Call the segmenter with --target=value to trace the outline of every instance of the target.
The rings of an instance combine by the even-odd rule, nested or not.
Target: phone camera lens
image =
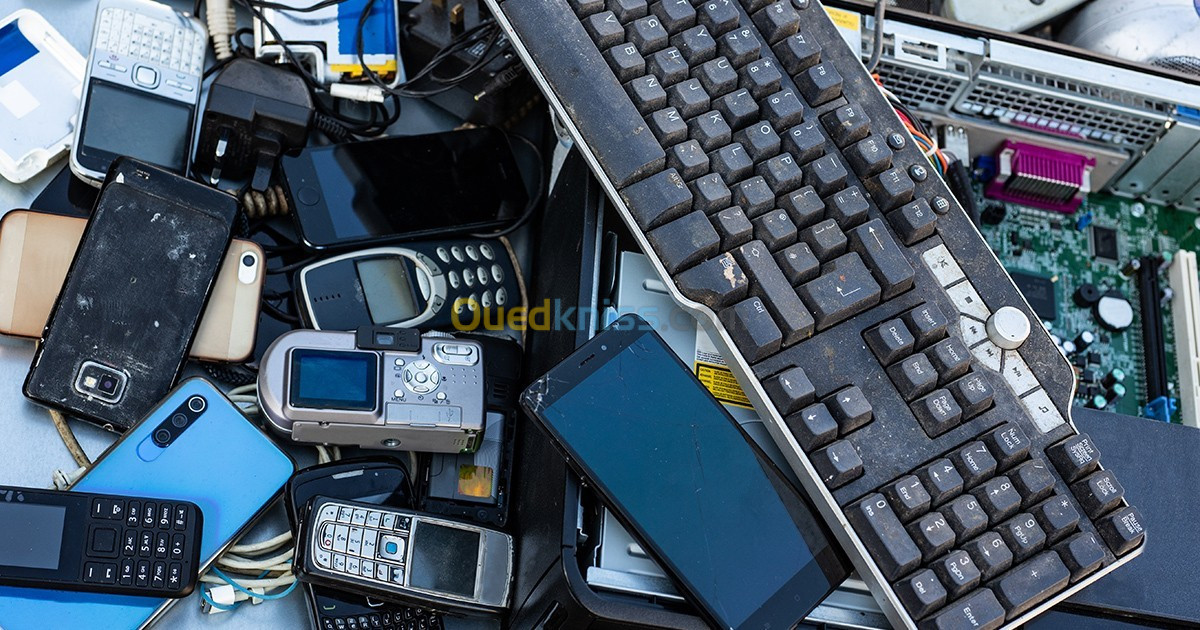
[[[116,382],[114,378],[106,376],[99,381],[99,390],[103,393],[110,395],[115,394],[116,386]]]
[[[171,421],[174,426],[178,428],[183,428],[187,424],[188,420],[187,416],[181,413],[177,413],[172,416]]]
[[[188,409],[193,412],[198,413],[204,410],[206,406],[206,400],[200,396],[194,396],[188,399],[187,404]]]
[[[168,430],[164,429],[158,429],[154,434],[154,442],[160,446],[165,446],[171,439],[171,434]]]
[[[255,265],[256,259],[254,255],[250,254],[245,254],[242,259],[242,264],[247,267],[251,267]]]

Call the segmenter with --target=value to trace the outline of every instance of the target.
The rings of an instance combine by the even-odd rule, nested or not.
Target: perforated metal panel
[[[904,102],[917,109],[948,112],[953,101],[965,87],[969,79],[965,77],[936,72],[930,69],[901,65],[891,61],[882,61],[877,69],[884,84]]]

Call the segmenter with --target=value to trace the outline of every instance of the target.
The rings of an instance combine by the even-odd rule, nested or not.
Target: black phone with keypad
[[[0,486],[0,530],[8,542],[0,546],[0,584],[153,597],[182,598],[194,590],[200,563],[201,510],[193,502]]]

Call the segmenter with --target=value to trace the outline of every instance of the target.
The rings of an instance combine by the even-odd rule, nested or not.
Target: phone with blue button
[[[72,486],[71,491],[147,497],[167,501],[188,501],[198,506],[204,515],[200,543],[201,572],[273,503],[295,470],[294,462],[207,380],[193,377],[179,385],[156,408],[100,457],[89,471]],[[0,628],[7,630],[45,629],[49,619],[54,627],[106,630],[145,627],[157,620],[174,600],[123,595],[110,595],[17,587],[0,587]]]
[[[70,157],[70,169],[80,178],[98,187],[116,157],[127,155],[185,176],[190,162],[194,123],[200,97],[207,33],[201,22],[193,17],[163,4],[146,0],[102,0],[98,6]]]

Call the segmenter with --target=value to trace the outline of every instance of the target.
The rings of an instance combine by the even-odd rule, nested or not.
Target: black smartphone
[[[237,205],[234,197],[144,163],[122,158],[114,162],[48,321],[23,388],[26,397],[117,432],[124,431],[150,412],[174,385],[182,369],[216,275],[230,241]]]
[[[491,127],[424,135],[406,136],[307,148],[295,156],[284,156],[280,164],[303,245],[315,250],[322,250],[392,243],[403,240],[479,232],[504,225],[524,211],[528,197],[506,134]]]
[[[754,630],[792,628],[849,574],[848,563],[819,519],[771,461],[643,319],[626,314],[531,385],[522,393],[521,406],[543,427],[571,465],[642,544],[682,586],[686,594],[716,628]]]

